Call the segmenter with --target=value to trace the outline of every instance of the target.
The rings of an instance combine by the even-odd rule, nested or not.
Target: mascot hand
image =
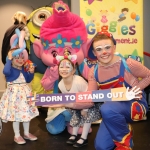
[[[59,77],[58,70],[58,66],[53,66],[55,67],[50,67],[50,76],[55,79],[57,80]]]

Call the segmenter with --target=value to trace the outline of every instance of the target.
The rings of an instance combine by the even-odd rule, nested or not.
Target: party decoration
[[[92,4],[94,0],[88,0],[88,4]]]
[[[92,11],[89,9],[87,9],[86,12],[87,15],[90,16],[92,15]]]
[[[135,20],[138,21],[140,20],[140,16],[138,15],[137,14]]]
[[[136,13],[134,12],[131,13],[131,18],[134,19],[136,18]]]
[[[94,0],[88,0],[88,3],[89,5],[93,3]],[[103,1],[101,0],[96,0],[99,1]]]
[[[24,31],[20,31],[17,27],[15,30],[15,34],[11,37],[10,42],[11,48],[14,49],[12,48],[17,48],[18,46],[18,49],[14,50],[16,51],[13,51],[12,55],[13,57],[19,55],[21,53],[25,54],[24,55],[24,59],[27,60],[28,59],[28,55],[26,50],[25,47],[26,49],[26,44],[24,39],[25,33],[24,35]],[[6,62],[8,59],[8,55],[6,58]]]
[[[126,2],[131,1],[135,3],[136,5],[138,2],[138,0],[123,0]]]
[[[110,9],[110,11],[114,13],[115,11],[115,7],[113,5]]]

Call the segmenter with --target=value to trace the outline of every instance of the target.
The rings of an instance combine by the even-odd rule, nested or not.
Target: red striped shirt
[[[150,70],[144,66],[144,65],[137,61],[132,59],[133,58],[128,58],[126,62],[131,72],[130,74],[126,69],[125,71],[124,78],[127,83],[132,87],[136,86],[141,88],[140,89],[142,90],[150,84]],[[119,75],[121,60],[120,60],[108,66],[103,66],[99,65],[98,68],[98,78],[100,82],[103,82],[116,76]],[[89,72],[88,79],[88,91],[95,90],[99,89],[98,88],[98,86],[94,76],[94,67],[92,67]]]

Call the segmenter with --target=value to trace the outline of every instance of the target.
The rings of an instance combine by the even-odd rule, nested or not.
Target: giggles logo
[[[130,26],[124,25],[122,26],[118,25],[117,27],[117,21],[112,21],[108,27],[108,25],[100,26],[100,24],[98,23],[94,24],[92,21],[92,23],[88,23],[86,26],[87,32],[89,35],[93,35],[97,32],[111,32],[113,33],[118,32],[118,35],[135,35],[136,33],[136,29],[135,31],[136,26],[134,25]]]

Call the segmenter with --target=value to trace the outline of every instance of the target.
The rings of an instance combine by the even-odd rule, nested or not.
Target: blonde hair
[[[26,25],[27,21],[27,17],[25,13],[21,11],[17,11],[13,16],[12,18],[15,24],[16,21],[18,21],[18,23],[22,23]]]

